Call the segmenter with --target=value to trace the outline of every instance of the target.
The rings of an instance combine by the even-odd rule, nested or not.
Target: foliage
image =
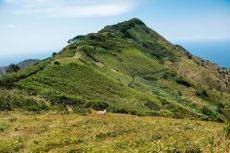
[[[158,105],[155,105],[157,104],[151,101],[147,101],[146,103],[145,101],[145,106],[149,108],[151,110],[159,110],[160,109]]]
[[[53,60],[51,59],[46,59],[48,60],[44,60],[34,65],[28,67],[24,69],[23,69],[16,73],[12,73],[6,74],[1,77],[0,78],[0,88],[11,88],[15,85],[13,84],[18,81],[26,78],[35,74],[44,69],[45,69],[45,67]]]
[[[52,53],[52,57],[54,57],[58,54],[55,52],[54,52]]]
[[[83,39],[84,36],[83,35],[79,35],[67,41],[68,45],[69,44],[75,43]]]
[[[91,100],[87,102],[86,105],[87,108],[91,108],[97,110],[103,110],[108,108],[109,106],[109,104],[105,102],[97,100]]]
[[[224,128],[224,132],[226,137],[229,138],[230,138],[230,122],[226,123],[226,126]]]
[[[73,109],[74,112],[79,114],[82,115],[86,115],[90,113],[90,109],[86,107],[83,105],[76,105],[78,106],[74,106]]]
[[[10,64],[6,70],[7,73],[17,72],[21,69],[20,68],[18,65],[12,64],[11,65]]]
[[[207,92],[204,90],[200,91],[197,92],[197,96],[204,97],[209,97]]]
[[[42,99],[36,98],[38,97],[28,96],[27,94],[20,91],[14,90],[9,91],[7,90],[0,90],[0,111],[9,111],[18,109],[22,109],[28,111],[44,111],[49,110],[49,106],[47,102]]]
[[[149,28],[141,21],[137,19],[132,20],[115,25],[106,27],[97,33],[92,33],[85,36],[79,36],[61,51],[50,58],[42,61],[37,64],[22,70],[17,73],[6,74],[0,78],[0,87],[10,93],[9,101],[1,101],[2,110],[12,110],[17,109],[28,110],[28,105],[36,105],[41,110],[47,107],[40,108],[39,103],[43,107],[44,102],[51,105],[50,109],[68,112],[71,107],[76,112],[86,112],[91,108],[100,110],[106,108],[111,112],[118,113],[124,113],[143,116],[144,115],[152,115],[183,118],[218,121],[222,121],[230,118],[230,104],[227,102],[230,97],[229,93],[219,91],[229,86],[228,85],[223,77],[228,74],[227,70],[216,67],[206,61],[194,57],[187,52],[180,46],[171,44],[157,33]],[[24,104],[15,105],[15,99],[22,99],[21,102],[28,101]],[[15,90],[23,91],[23,93],[14,92]],[[97,101],[90,101],[95,98]],[[218,70],[218,75],[214,72]],[[216,84],[215,80],[219,80]]]
[[[56,65],[60,65],[60,62],[56,61],[53,63]]]
[[[179,84],[183,85],[187,87],[191,87],[192,85],[187,81],[180,77],[178,78],[176,78],[176,82]]]

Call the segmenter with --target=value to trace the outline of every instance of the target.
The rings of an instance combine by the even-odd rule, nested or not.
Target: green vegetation
[[[108,108],[110,106],[105,102],[96,100],[92,100],[88,102],[87,101],[86,107],[91,108],[95,110],[103,110]]]
[[[68,41],[69,45],[58,53],[53,53],[51,57],[18,71],[12,65],[10,72],[0,77],[0,152],[123,152],[180,152],[189,153],[212,152],[229,152],[230,123],[225,126],[222,122],[230,120],[230,93],[229,70],[221,68],[214,64],[193,56],[182,47],[170,43],[154,31],[149,28],[141,21],[136,18],[113,26],[108,26],[99,32],[76,37]],[[104,116],[96,116],[94,111],[106,109],[109,113]]]
[[[223,135],[223,124],[221,123],[196,121],[185,119],[181,120],[169,118],[155,117],[141,117],[117,114],[106,114],[106,116],[97,116],[93,113],[86,116],[82,116],[70,113],[71,114],[63,114],[51,112],[39,114],[11,112],[12,113],[0,113],[0,152],[93,152],[97,153],[108,152],[130,152],[134,153],[141,152],[161,152],[165,153],[170,152],[180,152],[184,153],[191,152],[229,152],[229,143]]]
[[[36,111],[34,112],[40,111],[44,111],[49,110],[49,103],[44,100],[34,96],[29,96],[25,93],[21,91],[17,90],[0,90],[0,111],[11,111],[16,109],[20,109],[28,111]]]
[[[137,19],[132,20],[106,27],[97,33],[93,33],[83,36],[77,36],[69,41],[69,45],[58,53],[54,53],[51,58],[46,59],[36,64],[16,72],[7,74],[0,77],[0,86],[2,91],[0,95],[1,101],[0,105],[2,111],[17,110],[37,111],[58,110],[66,112],[74,111],[83,114],[87,114],[91,108],[97,110],[101,110],[106,108],[109,112],[120,113],[124,113],[143,116],[143,115],[162,116],[178,118],[186,118],[203,120],[220,121],[222,122],[230,119],[229,86],[226,77],[230,72],[211,63],[193,56],[180,46],[171,44],[157,33],[149,28],[141,21]]]
[[[230,122],[228,122],[224,128],[224,132],[226,137],[229,138],[230,138]]]
[[[51,59],[48,59],[44,60],[36,64],[21,70],[19,72],[15,73],[11,73],[1,76],[0,77],[0,87],[3,88],[10,88],[14,87],[14,83],[18,81],[26,78],[33,75],[42,70],[53,60]]]
[[[18,65],[12,64],[11,65],[10,64],[6,70],[7,73],[17,72],[21,69],[20,68]]]

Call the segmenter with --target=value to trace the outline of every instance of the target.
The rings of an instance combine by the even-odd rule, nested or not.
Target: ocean
[[[33,52],[29,54],[24,55],[26,54],[19,55],[17,54],[14,56],[0,56],[0,67],[4,66],[8,66],[10,64],[15,64],[22,61],[29,59],[44,59],[50,57],[51,57],[51,56],[54,51],[46,51],[48,52],[43,51],[41,52]]]
[[[178,44],[182,46],[194,55],[210,61],[219,65],[222,67],[224,67],[230,69],[230,40],[226,40],[224,41],[186,41],[176,42],[176,44]]]
[[[184,41],[174,42],[174,44],[178,44],[182,46],[194,55],[210,61],[219,65],[226,68],[230,69],[230,40],[226,41]],[[43,52],[30,54],[22,56],[18,56],[14,57],[15,56],[7,57],[0,57],[0,66],[6,66],[12,63],[16,63],[22,61],[26,59],[43,59],[51,56],[52,52],[53,51],[48,51],[50,52]]]

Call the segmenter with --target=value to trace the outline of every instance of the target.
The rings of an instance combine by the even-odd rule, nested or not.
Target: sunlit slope
[[[218,67],[213,68],[211,63],[204,61],[203,64],[199,64],[200,59],[191,55],[181,47],[173,45],[158,34],[150,29],[141,21],[137,19],[132,20],[106,27],[99,32],[86,35],[65,47],[62,51],[53,57],[43,61],[14,75],[6,76],[1,79],[17,78],[9,85],[3,81],[2,86],[9,86],[7,90],[11,90],[11,88],[21,89],[30,96],[40,97],[51,104],[47,107],[51,109],[58,106],[64,109],[70,106],[76,108],[84,108],[89,101],[100,101],[107,104],[107,109],[111,112],[136,114],[137,115],[154,115],[167,116],[181,118],[188,118],[220,121],[225,120],[230,117],[229,86],[226,78],[229,71]],[[224,75],[217,73],[218,68]]]

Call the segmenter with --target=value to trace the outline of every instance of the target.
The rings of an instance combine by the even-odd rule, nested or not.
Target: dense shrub
[[[56,65],[60,65],[60,62],[56,61],[53,63]]]
[[[8,128],[9,130],[9,125],[5,124],[0,124],[0,133],[6,131]]]
[[[203,106],[200,110],[202,114],[203,114],[215,120],[216,120],[220,121],[221,120],[217,118],[219,117],[211,110],[205,106]]]
[[[119,113],[128,114],[129,113],[128,110],[127,110],[124,108],[119,108],[121,109],[117,109],[113,112],[115,113]]]
[[[58,93],[53,93],[51,94],[47,94],[45,98],[52,102],[54,104],[60,104],[64,106],[65,108],[67,105],[76,106],[80,106],[84,104],[85,104],[85,102],[82,98],[69,95],[62,94]]]
[[[84,106],[75,106],[74,108],[73,106],[73,111],[76,113],[83,115],[88,115],[86,114],[90,113],[90,109]]]
[[[226,137],[229,138],[230,138],[230,122],[228,122],[224,128],[224,132]]]
[[[18,65],[12,64],[11,65],[10,64],[6,70],[7,73],[17,72],[21,69],[20,68]]]
[[[155,76],[143,76],[144,79],[150,81],[158,81],[156,80],[160,79]]]
[[[201,90],[203,91],[198,91],[197,90],[196,95],[203,98],[207,97],[205,98],[209,97],[208,92],[207,94],[206,90]]]
[[[54,57],[58,54],[55,52],[54,52],[52,53],[52,57]]]
[[[148,101],[144,103],[146,107],[150,109],[151,110],[159,110],[160,109],[158,105],[155,103],[151,101]]]
[[[15,84],[13,83],[20,79],[17,78],[17,74],[15,73],[9,73],[11,74],[6,74],[1,77],[0,80],[0,87],[5,88],[10,88]]]
[[[105,102],[97,100],[91,100],[87,102],[86,106],[87,108],[91,108],[97,110],[101,110],[105,109],[109,107],[109,104]]]
[[[77,46],[76,45],[73,45],[69,46],[69,48],[70,50],[77,49]]]
[[[6,100],[0,100],[0,111],[8,111],[12,109],[10,103],[5,101]]]
[[[26,95],[25,93],[21,93],[17,91],[15,91],[1,90],[0,97],[0,111],[8,111],[12,110],[19,109],[30,111],[44,111],[49,109],[49,107],[45,101],[39,98],[31,96]]]
[[[187,87],[191,87],[192,85],[187,81],[186,81],[180,77],[176,79],[176,81],[177,83]]]

